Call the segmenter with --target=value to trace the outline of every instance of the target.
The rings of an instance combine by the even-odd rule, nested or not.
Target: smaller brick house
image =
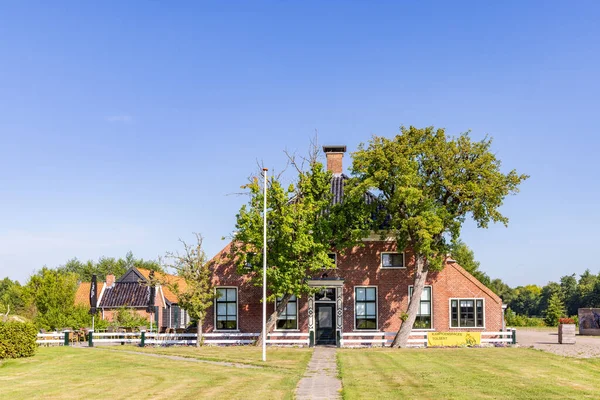
[[[414,257],[409,251],[397,248],[394,239],[381,240],[379,234],[363,239],[363,245],[343,251],[332,251],[331,255],[337,267],[311,279],[309,284],[320,290],[314,295],[292,299],[277,323],[276,330],[283,333],[302,333],[314,336],[316,344],[335,344],[343,334],[361,335],[376,332],[396,332],[402,323],[400,315],[407,310],[413,281]],[[498,331],[503,328],[503,312],[501,299],[449,257],[442,272],[429,273],[421,299],[419,312],[413,330],[432,331],[467,331],[471,332]],[[211,260],[214,276],[213,281],[218,295],[203,327],[206,332],[224,332],[256,333],[261,331],[262,317],[262,289],[251,284],[248,276],[239,275],[230,256],[231,242]],[[347,178],[342,172],[342,161],[346,146],[323,146],[327,159],[327,167],[333,174],[332,189],[336,201],[343,201],[343,186]],[[275,303],[267,305],[269,314],[274,311]]]
[[[123,276],[116,280],[114,275],[107,275],[105,283],[98,282],[97,286],[99,291],[98,298],[98,309],[100,310],[102,319],[112,321],[119,309],[125,307],[148,320],[152,318],[153,325],[162,330],[170,329],[184,328],[191,322],[187,312],[179,307],[176,295],[167,286],[157,285],[155,289],[154,308],[152,313],[147,312],[150,298],[150,288],[148,284],[150,280],[150,270],[132,267]],[[78,287],[75,298],[75,304],[89,306],[89,300],[90,282],[82,282]],[[155,276],[159,279],[172,283],[177,282],[184,291],[186,283],[177,276],[155,272]]]

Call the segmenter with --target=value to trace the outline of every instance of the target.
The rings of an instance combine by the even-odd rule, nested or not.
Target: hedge
[[[0,322],[0,359],[11,358],[29,357],[34,355],[36,348],[37,330],[32,323],[27,323],[13,321],[9,322]]]

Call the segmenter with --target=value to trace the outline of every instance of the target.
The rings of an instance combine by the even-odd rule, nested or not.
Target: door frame
[[[315,306],[315,311],[316,315],[315,322],[315,345],[326,345],[337,344],[337,332],[335,320],[336,314],[336,305],[335,301],[316,301]],[[331,324],[330,328],[333,341],[333,343],[319,343],[318,340],[319,324],[319,309],[323,307],[327,307],[331,309]]]
[[[343,299],[344,279],[313,279],[308,282],[311,287],[318,288],[331,288],[335,289],[335,298],[328,302],[334,304],[334,313],[333,317],[335,322],[334,332],[336,345],[339,346],[343,330]],[[309,336],[311,339],[311,345],[315,345],[313,340],[316,338],[316,303],[319,302],[314,294],[308,296],[308,320]]]

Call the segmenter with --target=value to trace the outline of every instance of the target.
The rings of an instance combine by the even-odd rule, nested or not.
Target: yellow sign
[[[439,346],[469,346],[481,344],[481,332],[428,332],[427,337],[427,343],[428,347]]]

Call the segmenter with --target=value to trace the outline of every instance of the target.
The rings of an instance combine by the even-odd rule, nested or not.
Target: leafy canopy
[[[267,217],[268,221],[267,238],[268,245],[267,260],[267,282],[271,293],[268,300],[272,301],[287,294],[300,295],[304,293],[311,293],[313,289],[308,286],[307,278],[322,273],[324,269],[333,268],[334,264],[329,255],[333,248],[341,249],[356,243],[367,229],[366,218],[359,216],[366,211],[350,201],[334,205],[331,189],[332,174],[324,169],[323,164],[312,158],[306,170],[297,167],[298,176],[295,183],[285,188],[278,177],[269,177],[267,187]],[[237,216],[236,227],[237,231],[233,239],[233,250],[239,273],[248,274],[256,285],[262,285],[263,245],[263,176],[255,176],[243,188],[248,190],[249,202],[242,206]]]
[[[212,284],[212,273],[202,246],[202,236],[196,234],[196,244],[192,245],[180,240],[184,247],[183,253],[167,253],[165,269],[174,269],[183,282],[166,278],[160,279],[166,275],[157,274],[160,283],[169,287],[177,296],[179,306],[186,310],[192,319],[203,321],[206,315],[207,310],[213,303],[215,296],[214,288]]]
[[[438,269],[442,267],[441,258],[448,252],[450,241],[458,239],[461,227],[468,215],[472,217],[479,227],[487,227],[490,222],[508,223],[508,219],[498,210],[506,196],[518,192],[518,185],[529,177],[513,170],[505,174],[501,170],[501,162],[490,150],[492,139],[472,141],[467,132],[455,138],[447,137],[444,129],[436,129],[432,127],[421,128],[411,127],[401,127],[401,132],[392,139],[374,136],[366,146],[362,145],[353,155],[352,171],[357,183],[354,190],[361,192],[371,190],[378,195],[379,211],[376,216],[377,227],[383,227],[396,238],[400,248],[410,247],[415,253],[428,259],[431,269]]]

